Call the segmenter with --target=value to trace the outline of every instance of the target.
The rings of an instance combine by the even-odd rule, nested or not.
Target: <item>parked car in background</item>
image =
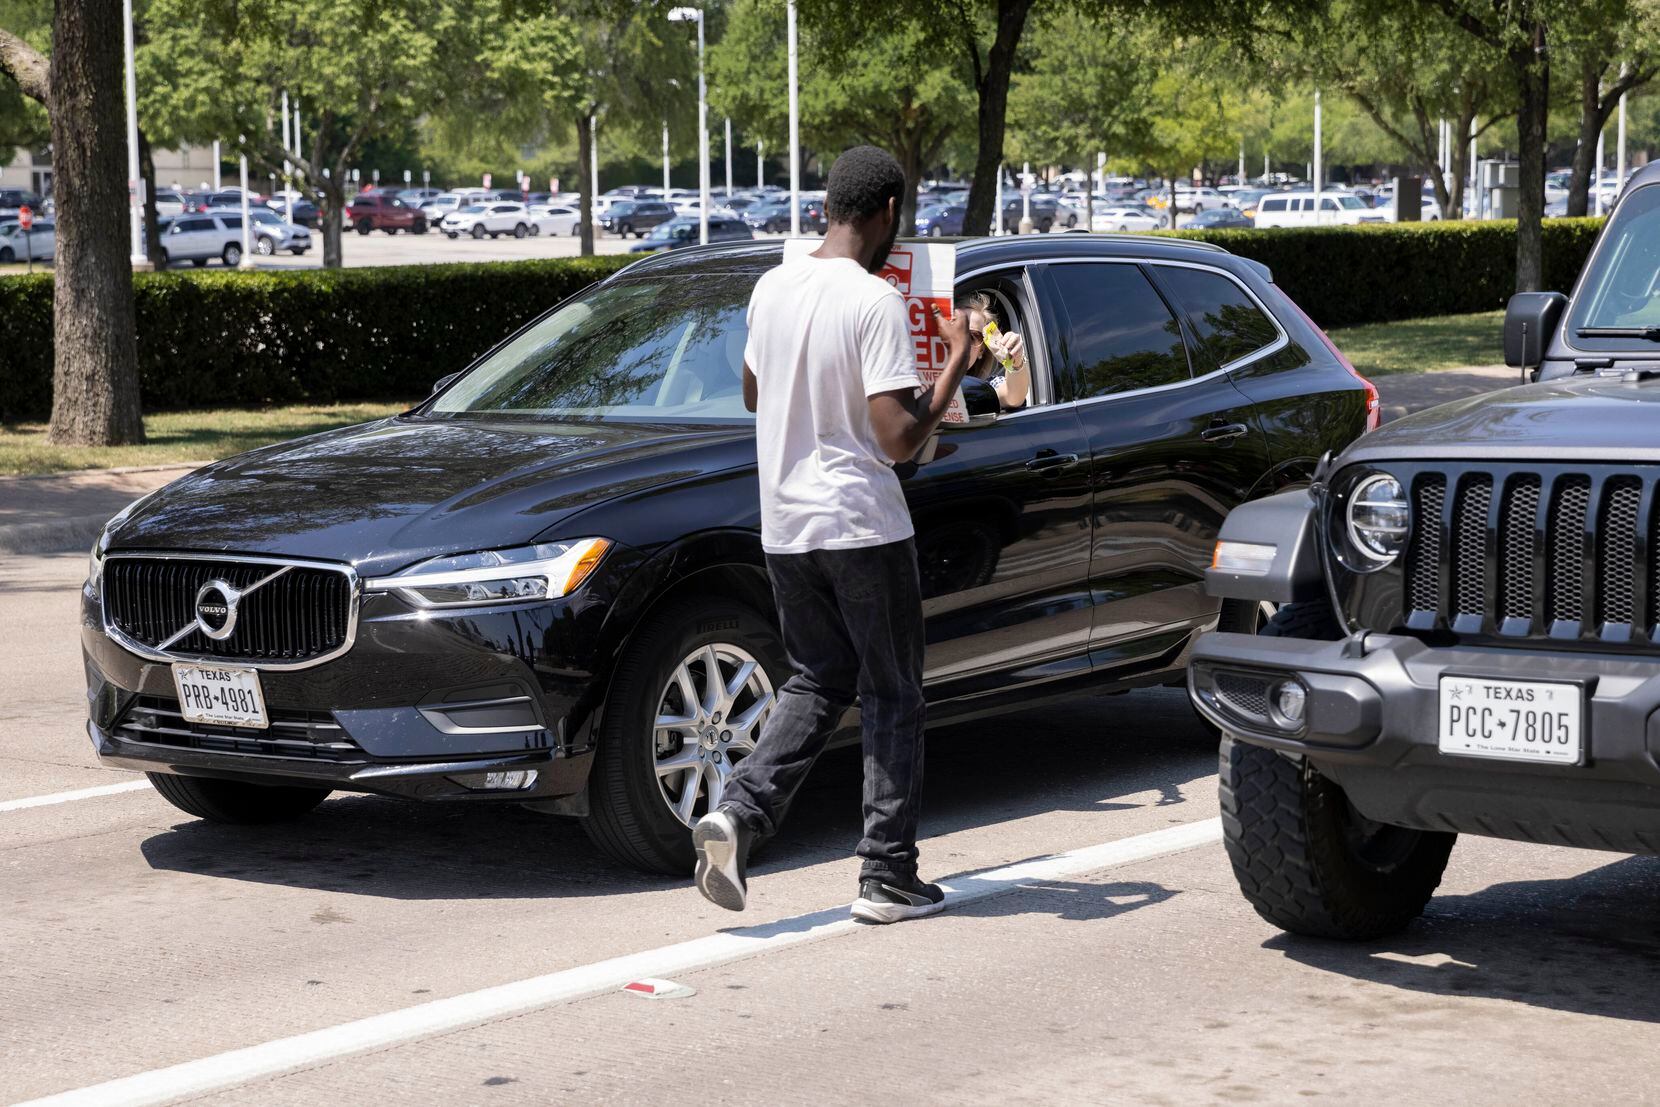
[[[1164,213],[1139,205],[1121,205],[1096,209],[1093,217],[1092,230],[1100,232],[1141,232],[1165,228],[1169,219]]]
[[[675,217],[675,211],[669,203],[661,200],[617,200],[609,206],[599,221],[602,230],[624,237],[631,235],[642,237],[649,230]]]
[[[250,208],[250,217],[253,222],[253,247],[256,253],[267,256],[286,251],[296,256],[304,254],[311,248],[312,242],[309,230],[286,221],[276,212],[267,208]]]
[[[919,209],[915,218],[915,234],[933,237],[962,235],[966,205],[938,203]]]
[[[468,205],[444,217],[440,230],[452,240],[465,233],[478,240],[487,237],[495,238],[508,233],[519,239],[529,236],[533,220],[525,204],[509,201],[492,201],[487,203]]]
[[[1059,222],[1062,227],[1066,225],[1061,216],[1059,204],[1056,198],[1045,194],[1035,194],[1030,197],[1030,215],[1035,231],[1048,232]],[[1013,194],[1004,192],[1003,226],[1006,233],[1016,233],[1025,210],[1023,199],[1017,192]]]
[[[28,206],[35,214],[44,213],[45,203],[42,197],[31,191],[18,188],[0,188],[0,220],[15,220],[21,207]]]
[[[751,229],[771,233],[788,232],[790,225],[790,209],[788,203],[762,202],[742,212],[740,217]]]
[[[700,244],[700,219],[682,216],[657,226],[629,249],[631,253],[642,253],[665,249],[672,250]],[[753,239],[752,229],[736,216],[709,218],[708,239],[710,243]]]
[[[1178,213],[1196,213],[1221,207],[1232,205],[1230,200],[1212,187],[1190,187],[1178,185],[1175,194],[1175,202]]]
[[[191,816],[238,824],[299,818],[335,790],[482,804],[527,803],[543,813],[579,816],[598,847],[619,863],[682,877],[692,863],[690,824],[717,802],[788,674],[760,550],[754,416],[742,404],[745,312],[757,278],[781,262],[781,243],[756,241],[648,256],[546,313],[404,414],[211,462],[120,513],[95,543],[80,614],[92,742],[105,765],[147,772],[159,793]],[[944,427],[932,461],[895,467],[910,511],[927,622],[928,724],[1030,707],[1036,700],[1181,681],[1193,641],[1209,627],[1254,628],[1263,607],[1211,600],[1201,586],[1224,515],[1240,504],[1311,480],[1318,459],[1362,434],[1376,396],[1255,263],[1193,241],[1055,235],[973,240],[957,246],[957,292],[991,296],[1009,329],[1047,338],[1030,344],[1031,402],[1004,417],[989,386],[964,387],[972,422]],[[219,838],[221,861],[273,847],[267,828]],[[837,738],[859,740],[851,712]]]
[[[156,189],[154,196],[154,204],[158,217],[163,218],[179,215],[185,210],[185,197],[180,191],[172,189]]]
[[[1388,222],[1387,212],[1369,207],[1357,197],[1347,192],[1325,192],[1319,195],[1316,209],[1316,194],[1312,190],[1306,191],[1272,193],[1264,196],[1259,202],[1254,223],[1257,228],[1351,225]]]
[[[418,209],[427,201],[443,194],[445,190],[429,187],[412,187],[400,190],[396,193],[396,197],[407,206]]]
[[[1209,209],[1198,212],[1183,226],[1194,229],[1227,229],[1252,228],[1253,222],[1237,209],[1229,207]]]
[[[243,257],[242,237],[243,221],[240,212],[210,210],[202,213],[187,213],[168,220],[160,226],[160,245],[163,266],[178,261],[188,261],[198,267],[205,266],[210,260],[219,259],[228,267],[238,267]]]
[[[457,193],[449,192],[426,200],[420,206],[419,210],[427,219],[430,226],[436,226],[440,224],[444,216],[459,209],[465,203]]]
[[[581,214],[576,207],[561,205],[544,204],[538,205],[533,204],[528,209],[530,232],[533,236],[545,234],[569,236],[580,234]]]
[[[0,222],[0,263],[25,262],[31,260],[52,260],[55,252],[55,222],[50,219],[39,219],[33,221],[30,231],[25,233],[18,222]]]
[[[419,209],[406,205],[395,195],[382,191],[363,192],[354,197],[346,213],[346,221],[359,235],[366,235],[375,230],[381,230],[388,234],[394,234],[401,230],[416,234],[425,234],[429,225],[427,218]]]
[[[1257,188],[1242,188],[1228,195],[1231,205],[1247,218],[1254,222],[1259,202],[1262,197],[1267,195],[1273,190]]]

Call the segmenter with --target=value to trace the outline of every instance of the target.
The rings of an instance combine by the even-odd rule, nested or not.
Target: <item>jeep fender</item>
[[[1282,603],[1321,599],[1326,593],[1316,525],[1317,505],[1314,489],[1300,488],[1254,500],[1237,507],[1227,516],[1218,535],[1217,554],[1205,575],[1206,590],[1212,597]],[[1228,553],[1251,555],[1247,558],[1227,557],[1227,568],[1217,565]]]

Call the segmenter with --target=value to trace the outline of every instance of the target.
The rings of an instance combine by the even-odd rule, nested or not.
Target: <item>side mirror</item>
[[[961,386],[966,408],[971,421],[980,422],[988,417],[994,419],[1000,412],[1001,406],[995,389],[988,383],[978,378],[965,377]]]
[[[459,377],[461,374],[457,372],[445,376],[437,380],[434,384],[430,394],[435,395],[443,390]]]
[[[1555,333],[1568,297],[1556,292],[1524,292],[1513,294],[1508,303],[1503,325],[1503,349],[1506,366],[1532,371],[1541,365],[1550,341]]]

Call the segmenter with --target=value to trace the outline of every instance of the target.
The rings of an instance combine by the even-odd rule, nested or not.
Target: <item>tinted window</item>
[[[1231,279],[1213,271],[1160,265],[1156,271],[1160,281],[1185,314],[1210,362],[1219,367],[1249,355],[1269,345],[1279,337],[1276,325],[1241,287]]]
[[[176,225],[181,233],[211,230],[215,227],[211,219],[193,219],[183,220]]]
[[[1061,363],[1069,368],[1075,380],[1076,398],[1096,397],[1178,382],[1190,378],[1186,351],[1178,322],[1139,268],[1133,264],[1059,264],[1048,269],[1067,321],[1059,337]]]
[[[1281,198],[1263,200],[1260,211],[1267,212],[1282,212],[1286,210],[1286,200]]]
[[[219,217],[221,222],[225,228],[235,230],[241,230],[243,223],[241,215]]]

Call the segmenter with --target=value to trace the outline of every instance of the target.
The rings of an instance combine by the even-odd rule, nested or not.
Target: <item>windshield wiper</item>
[[[1660,342],[1660,324],[1641,327],[1581,327],[1576,332],[1577,336],[1583,338],[1633,338],[1656,342]]]

